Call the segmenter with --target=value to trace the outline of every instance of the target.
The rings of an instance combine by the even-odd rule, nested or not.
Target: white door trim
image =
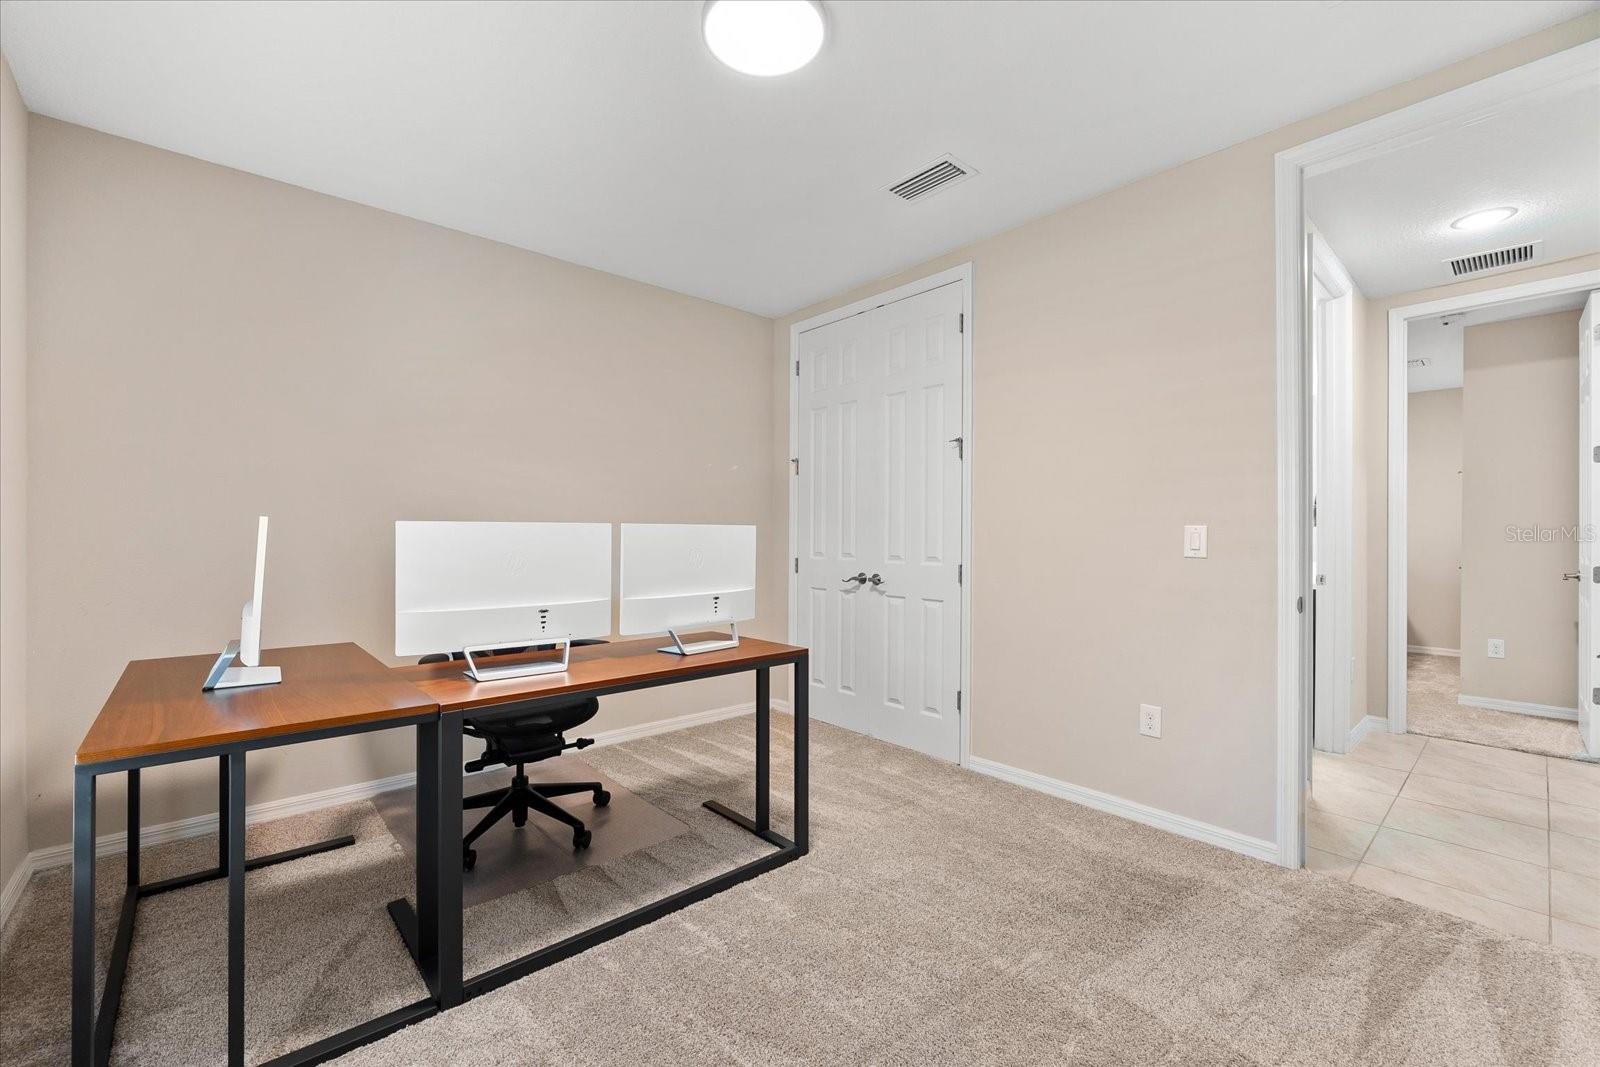
[[[1489,115],[1510,104],[1561,90],[1584,79],[1594,80],[1600,70],[1600,40],[1590,42],[1287,149],[1275,155],[1277,508],[1278,526],[1276,721],[1276,837],[1283,866],[1303,866],[1303,784],[1310,742],[1304,719],[1309,680],[1308,627],[1295,602],[1308,594],[1309,557],[1307,481],[1308,391],[1306,385],[1305,242],[1304,183],[1307,176],[1377,155]]]
[[[1409,321],[1473,309],[1481,309],[1527,298],[1600,289],[1600,270],[1591,270],[1394,308],[1388,312],[1388,524],[1389,581],[1387,601],[1388,662],[1387,713],[1391,733],[1406,733],[1407,715],[1407,627],[1408,447],[1407,341]]]
[[[798,642],[798,509],[796,463],[799,457],[798,415],[800,410],[797,368],[801,333],[958,281],[963,282],[962,379],[962,432],[964,456],[962,476],[961,625],[960,681],[961,703],[958,765],[965,766],[969,763],[972,710],[975,704],[971,683],[972,491],[975,450],[973,427],[973,265],[971,261],[882,293],[819,314],[792,324],[787,372],[789,380],[788,549],[791,560],[788,576],[789,601],[788,642]]]

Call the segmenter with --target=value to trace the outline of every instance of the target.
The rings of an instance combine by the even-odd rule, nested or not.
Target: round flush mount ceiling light
[[[821,4],[810,0],[711,0],[704,7],[702,30],[707,45],[716,58],[736,71],[755,76],[768,77],[790,73],[806,65],[817,55],[824,41],[825,27]]]
[[[1452,229],[1463,231],[1475,231],[1489,228],[1505,221],[1517,214],[1517,208],[1507,206],[1488,209],[1474,212],[1457,219],[1450,224]]]

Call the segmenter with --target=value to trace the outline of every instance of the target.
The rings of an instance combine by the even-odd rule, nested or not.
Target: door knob
[[[874,587],[880,586],[885,581],[879,573],[875,573],[866,580]]]
[[[855,582],[859,585],[864,584],[869,580],[864,571],[855,576],[848,576],[841,579],[844,583]]]

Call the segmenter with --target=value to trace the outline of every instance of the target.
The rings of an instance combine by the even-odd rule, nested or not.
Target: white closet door
[[[962,283],[956,283],[873,310],[869,330],[878,414],[874,458],[882,475],[869,574],[881,574],[881,583],[867,587],[879,636],[873,659],[873,714],[876,736],[954,762],[959,756],[959,718],[956,705],[961,655],[961,605],[958,565],[962,557],[962,485],[959,435],[962,431]]]
[[[801,334],[799,381],[798,604],[800,637],[812,648],[812,711],[819,718],[952,761],[960,756],[960,721],[957,704],[961,665],[962,444],[963,283],[958,282]]]
[[[798,575],[797,588],[798,640],[810,648],[811,714],[824,721],[865,733],[873,733],[863,674],[865,584],[843,579],[867,572],[861,527],[864,500],[862,444],[873,436],[865,423],[873,414],[862,376],[867,360],[868,315],[859,315],[801,334],[798,424],[800,463],[797,492]]]

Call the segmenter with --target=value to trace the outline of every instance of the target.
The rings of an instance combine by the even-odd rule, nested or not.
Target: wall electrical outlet
[[[1140,704],[1139,731],[1141,735],[1157,738],[1161,738],[1161,719],[1162,709],[1158,706]]]
[[[1490,658],[1502,659],[1506,658],[1506,649],[1504,639],[1494,638],[1490,638],[1487,642],[1487,656]]]

